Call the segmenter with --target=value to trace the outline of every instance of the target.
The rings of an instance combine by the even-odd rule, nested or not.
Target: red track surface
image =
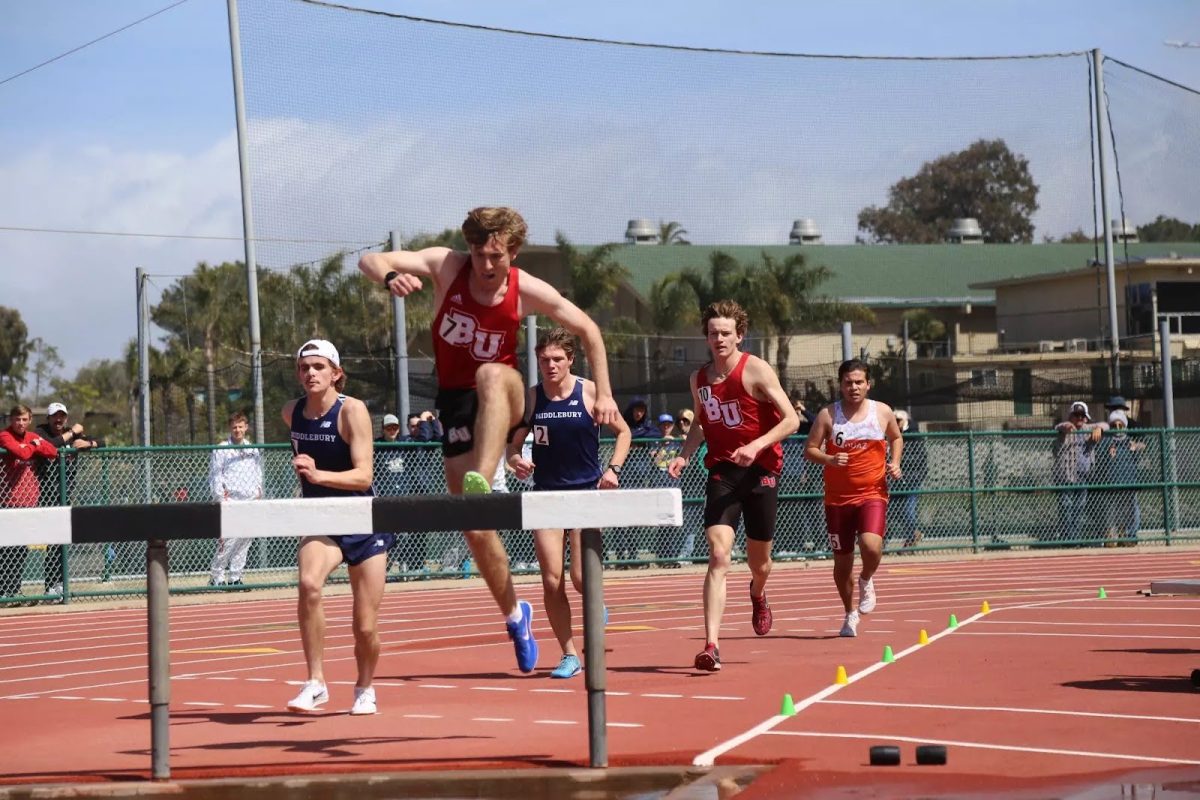
[[[1200,775],[1200,692],[1190,687],[1190,671],[1200,666],[1200,597],[1140,597],[1152,579],[1200,577],[1200,551],[1172,548],[946,561],[888,557],[876,578],[880,607],[864,619],[856,640],[837,637],[842,618],[827,562],[777,567],[768,588],[776,623],[769,637],[753,636],[745,570],[732,574],[721,647],[724,671],[700,675],[690,665],[703,643],[699,572],[607,573],[609,765],[783,764],[748,790],[745,797],[782,796],[817,787],[889,784],[896,792],[1011,789],[1017,776],[1032,786],[1095,782],[1146,770],[1184,780]],[[541,610],[540,586],[525,584],[518,592],[533,603],[543,658],[534,676],[519,675],[500,620],[484,588],[473,582],[413,591],[388,591],[381,615],[383,653],[376,680],[381,714],[371,717],[348,717],[354,671],[347,596],[327,597],[326,670],[332,698],[324,713],[297,716],[283,709],[304,675],[292,599],[173,606],[171,613],[172,688],[171,765],[172,778],[588,764],[586,695],[581,677],[561,682],[548,677],[560,654]],[[0,616],[0,784],[148,778],[150,765],[145,612],[141,609],[76,611]],[[946,743],[949,765],[917,767],[913,755],[917,743]],[[901,767],[868,767],[870,744],[900,744]],[[795,700],[797,715],[777,717],[785,692]],[[849,685],[832,687],[839,664],[849,673]],[[885,644],[894,649],[895,663],[880,663]],[[922,628],[932,641],[917,645]]]

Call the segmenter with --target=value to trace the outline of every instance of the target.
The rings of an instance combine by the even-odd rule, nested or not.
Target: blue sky
[[[189,0],[121,33],[0,86],[0,226],[231,237],[227,240],[114,237],[0,230],[0,305],[18,307],[34,335],[58,347],[70,371],[94,358],[119,357],[124,343],[135,334],[134,267],[146,267],[161,287],[202,260],[213,262],[242,257],[241,224],[225,0]],[[734,3],[693,0],[588,3],[512,0],[505,2],[350,2],[346,3],[416,16],[559,34],[687,46],[783,52],[891,56],[1008,55],[1102,49],[1105,54],[1186,85],[1200,88],[1200,49],[1167,47],[1164,40],[1200,41],[1200,6],[1194,2],[1081,2],[783,2]],[[171,0],[61,1],[50,3],[6,3],[0,13],[0,81],[169,5]],[[331,223],[319,236],[372,237],[379,226],[373,221],[352,232]],[[669,204],[639,211],[697,220],[702,213]],[[618,228],[630,214],[599,197],[598,205]],[[270,186],[255,188],[263,193],[263,226],[284,206],[272,206]],[[1053,232],[1076,219],[1065,212],[1047,223]],[[254,0],[242,0],[244,17],[255,13]],[[447,209],[462,209],[463,199],[447,198]],[[256,178],[272,181],[271,172],[256,172]],[[593,232],[583,228],[578,239],[588,241]],[[414,215],[413,226],[433,224]],[[265,253],[286,260],[292,253]],[[472,107],[462,102],[464,119]]]

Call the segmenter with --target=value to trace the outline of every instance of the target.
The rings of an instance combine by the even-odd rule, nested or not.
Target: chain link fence
[[[906,435],[903,478],[892,486],[886,546],[891,553],[903,553],[1162,544],[1200,538],[1200,429],[1138,429],[1123,434],[1107,433],[1098,440],[1061,438],[1051,431],[1010,431]],[[208,447],[105,448],[64,456],[23,481],[0,483],[0,506],[69,505],[211,502],[214,498],[210,469],[215,449]],[[145,542],[115,542],[44,547],[0,546],[0,605],[141,595],[145,592]],[[636,440],[620,477],[625,488],[680,486],[685,501],[682,528],[631,528],[605,531],[605,564],[610,569],[630,569],[706,562],[708,554],[702,523],[705,470],[697,457],[676,484],[664,470],[682,443],[680,439]],[[172,593],[187,593],[295,586],[297,540],[266,538],[248,541],[244,565],[213,564],[219,547],[231,546],[218,540],[178,540],[169,542]],[[786,440],[775,548],[776,560],[821,559],[831,556],[824,521],[821,468],[802,459],[803,438]],[[460,531],[402,534],[388,556],[389,582],[476,575]],[[375,488],[380,496],[446,492],[438,444],[375,444]],[[297,498],[299,491],[286,444],[231,449],[262,456],[262,497]],[[502,531],[515,573],[535,573],[538,567],[528,532]],[[508,474],[506,490],[523,492],[530,486]],[[744,536],[739,530],[734,556],[744,554]],[[611,454],[612,441],[602,442],[602,460]],[[331,580],[346,580],[342,569]]]

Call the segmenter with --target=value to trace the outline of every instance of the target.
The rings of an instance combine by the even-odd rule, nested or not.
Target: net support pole
[[[148,541],[146,556],[148,602],[149,697],[151,721],[151,741],[152,779],[164,781],[170,779],[169,746],[170,680],[169,651],[169,604],[167,544],[163,539]]]
[[[1169,544],[1174,524],[1179,521],[1178,480],[1174,429],[1175,425],[1172,365],[1171,330],[1170,318],[1163,317],[1159,321],[1160,354],[1162,375],[1165,439],[1164,446],[1166,470],[1163,478],[1170,486],[1168,494],[1170,502],[1164,513],[1164,534]]]
[[[588,701],[589,762],[592,768],[607,767],[606,674],[604,609],[602,560],[603,556],[602,532],[598,529],[582,529],[582,558],[584,627],[585,683]]]
[[[910,375],[910,366],[909,345],[910,339],[909,320],[906,316],[902,321],[903,374],[904,388],[905,408],[911,415],[912,409]]]
[[[1105,262],[1111,357],[1111,385],[1113,393],[1121,394],[1120,361],[1120,334],[1118,323],[1113,238],[1107,188],[1107,147],[1106,107],[1101,52],[1098,48],[1092,50],[1093,69],[1095,78],[1094,82],[1099,184],[1104,236]]]
[[[255,442],[265,442],[265,425],[262,372],[261,331],[258,299],[257,274],[252,207],[252,191],[248,160],[244,96],[237,0],[226,0],[230,40],[240,183],[248,306],[248,327],[251,355],[251,377],[254,399]]]
[[[393,334],[396,357],[396,403],[397,413],[405,430],[407,430],[407,421],[411,413],[411,401],[409,385],[409,357],[407,343],[405,298],[389,294],[392,302],[393,318]],[[396,231],[389,233],[389,247],[392,253],[401,249],[399,237]]]
[[[841,341],[842,353],[842,362],[853,359],[852,332],[852,324],[849,320],[842,323]]]
[[[536,352],[537,338],[537,315],[526,315],[525,321],[526,329],[526,351],[527,359],[526,378],[528,387],[532,387],[539,382]],[[591,371],[590,363],[587,370]]]

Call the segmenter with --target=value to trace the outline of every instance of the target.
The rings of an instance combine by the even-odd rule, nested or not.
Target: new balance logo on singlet
[[[701,400],[701,406],[707,422],[714,423],[720,422],[730,428],[736,428],[742,425],[743,419],[738,399],[728,402],[722,402],[717,398],[712,396],[711,387],[707,386],[698,387],[698,393]]]
[[[480,361],[491,361],[499,355],[505,334],[501,331],[490,331],[479,328],[477,321],[474,317],[460,310],[448,310],[443,316],[438,332],[439,337],[452,346],[469,348],[473,356]]]

